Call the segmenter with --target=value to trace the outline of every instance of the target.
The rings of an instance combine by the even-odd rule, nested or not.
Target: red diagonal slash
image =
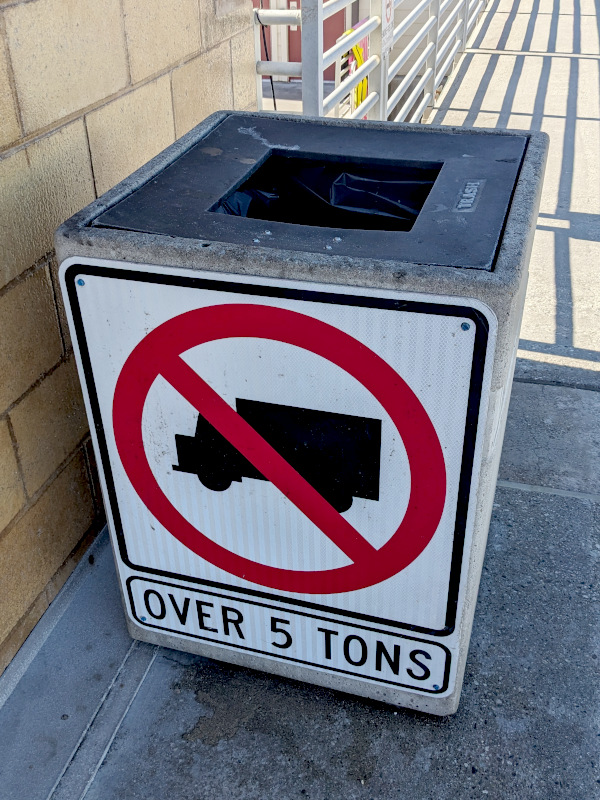
[[[335,508],[304,478],[216,392],[193,370],[179,357],[160,371],[164,378],[214,427],[272,483],[286,496],[355,563],[367,557],[372,557],[375,550]]]
[[[271,306],[238,303],[204,307],[170,319],[145,336],[129,356],[118,378],[113,403],[113,427],[117,449],[128,479],[150,513],[181,543],[209,562],[231,574],[260,585],[291,592],[327,594],[364,588],[393,576],[417,558],[434,535],[444,510],[446,487],[444,457],[434,427],[417,397],[390,365],[362,343],[342,331],[315,318],[297,312]],[[227,338],[251,338],[278,341],[310,351],[341,368],[358,381],[380,402],[399,432],[407,452],[411,473],[411,491],[407,510],[391,538],[379,550],[374,548],[273,448],[181,358],[181,354],[201,344]],[[157,483],[147,459],[142,432],[142,415],[148,394],[157,377],[162,376],[241,452],[261,473],[277,487],[352,560],[351,564],[333,569],[307,571],[283,569],[252,561],[224,548],[195,528],[173,505]]]

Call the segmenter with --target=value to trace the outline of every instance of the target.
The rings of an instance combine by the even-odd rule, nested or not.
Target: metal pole
[[[432,9],[436,21],[428,37],[428,42],[433,42],[434,46],[431,54],[427,60],[425,66],[425,70],[432,69],[432,74],[430,79],[426,84],[424,90],[425,95],[430,94],[431,98],[425,109],[433,109],[435,102],[435,97],[436,79],[437,71],[436,66],[439,41],[440,15],[440,0],[433,0]]]
[[[467,46],[468,26],[468,18],[469,0],[462,0],[462,22],[463,22],[461,38],[462,42],[461,52],[465,51]]]
[[[323,112],[323,9],[322,0],[302,0],[302,22],[301,37],[302,59],[302,92],[303,116],[322,116]]]
[[[254,27],[253,25],[255,58],[256,65],[262,60],[261,45],[261,26],[258,20],[256,10],[253,15]],[[259,74],[257,67],[255,67],[256,78],[257,110],[261,112],[264,108],[262,85],[262,75]]]
[[[376,93],[378,98],[368,111],[367,118],[371,120],[385,120],[387,103],[387,79],[388,59],[383,57],[382,48],[382,27],[381,20],[385,0],[370,0],[369,7],[369,14],[371,18],[375,17],[379,19],[379,26],[369,35],[369,57],[375,55],[379,57],[379,66],[371,72],[368,78],[368,91],[369,95]],[[382,96],[385,92],[385,99],[382,103]]]
[[[289,33],[289,29],[287,25],[272,26],[271,33],[272,51],[270,55],[273,62],[289,62],[289,49],[288,45]],[[278,10],[287,10],[287,0],[273,0],[274,7]],[[289,81],[289,77],[284,73],[273,75],[273,81]]]

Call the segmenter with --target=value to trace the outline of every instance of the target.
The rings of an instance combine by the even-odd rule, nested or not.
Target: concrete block
[[[256,62],[254,48],[253,28],[249,29],[231,39],[231,55],[233,86],[233,108],[239,110],[256,109],[257,105],[255,70]]]
[[[27,512],[0,541],[0,574],[4,575],[0,587],[0,605],[3,611],[0,621],[0,641],[6,637],[32,604],[92,524],[93,520],[93,506],[83,456],[78,454]]]
[[[174,138],[174,130],[170,82],[169,76],[164,77],[139,88],[87,115],[86,119],[96,186],[98,193],[104,192],[170,144]]]
[[[3,39],[0,37],[0,147],[3,147],[17,140],[21,133],[15,101],[9,79],[9,68],[6,48]]]
[[[46,592],[42,592],[36,599],[23,616],[13,628],[10,633],[0,644],[0,677],[8,666],[43,615],[47,609],[49,604],[47,599]]]
[[[232,87],[232,75],[230,45],[228,41],[222,44],[172,72],[173,102],[175,114],[175,124],[176,136],[180,137],[209,115],[218,110],[231,108],[234,101],[234,95]]]
[[[0,246],[3,256],[0,262],[0,286],[3,286],[18,275],[40,257],[43,253],[44,243],[35,241],[38,237],[29,228],[29,215],[34,193],[28,161],[25,150],[21,150],[12,154],[0,161],[0,215],[2,222],[0,229]]]
[[[232,37],[252,24],[252,4],[247,0],[199,0],[200,8],[200,15],[203,47],[209,49]]]
[[[69,555],[50,580],[8,635],[0,644],[0,676],[10,663],[60,591],[73,571],[92,543],[97,533],[98,525],[94,526]]]
[[[201,45],[198,0],[124,0],[124,14],[127,45],[132,80],[134,83],[162,70],[175,62],[199,50]]]
[[[83,358],[90,357],[95,373],[105,376],[104,386],[95,385],[103,415],[96,418],[97,429],[120,423],[126,437],[142,413],[139,409],[129,418],[131,398],[139,385],[129,372],[137,357],[146,365],[152,359],[151,346],[160,348],[156,326],[168,317],[166,338],[171,341],[172,323],[191,300],[166,310],[167,300],[159,285],[183,280],[190,291],[194,288],[194,270],[207,271],[214,280],[234,275],[238,283],[264,282],[273,292],[292,288],[305,298],[310,291],[343,292],[353,297],[344,302],[353,306],[355,295],[395,298],[399,303],[426,302],[428,296],[447,309],[456,303],[475,325],[462,321],[457,330],[480,334],[482,343],[473,345],[473,370],[470,365],[463,385],[480,369],[483,373],[479,419],[476,424],[466,423],[468,431],[477,431],[476,441],[464,437],[465,423],[453,428],[461,437],[453,467],[447,467],[443,490],[446,498],[456,497],[446,487],[460,476],[473,474],[457,513],[446,504],[452,523],[464,512],[467,521],[461,529],[451,529],[452,543],[465,542],[460,571],[446,582],[429,574],[414,581],[424,596],[440,587],[459,586],[457,598],[445,604],[447,628],[440,632],[436,626],[416,623],[412,617],[401,622],[438,639],[418,639],[423,645],[439,641],[451,653],[454,676],[446,685],[437,680],[427,688],[375,686],[336,673],[309,669],[313,664],[288,654],[287,661],[262,660],[239,649],[225,652],[209,640],[178,636],[171,621],[162,627],[154,622],[167,616],[149,607],[148,594],[138,583],[131,592],[143,592],[148,614],[128,607],[130,631],[135,638],[216,658],[367,697],[441,715],[453,713],[457,710],[484,554],[510,394],[534,228],[538,211],[547,144],[545,135],[468,130],[334,120],[300,120],[282,115],[230,113],[215,114],[131,177],[62,226],[56,235],[57,257],[62,263],[62,286],[78,293],[79,306],[73,305],[76,325],[82,325],[76,314],[79,307],[84,319],[95,319],[95,331],[86,328],[87,338],[77,337]],[[403,232],[384,227],[377,231],[339,222],[338,235],[334,237],[325,217],[296,216],[283,222],[275,215],[267,224],[261,213],[241,219],[229,215],[219,218],[210,211],[228,189],[241,186],[254,168],[280,149],[297,152],[299,157],[348,159],[351,163],[361,162],[372,153],[385,153],[387,159],[429,158],[445,162],[413,226]],[[410,386],[423,380],[423,402],[440,409],[439,431],[451,425],[451,410],[457,406],[454,389],[443,395],[443,370],[453,374],[448,357],[430,355],[432,338],[427,333],[406,337],[406,351],[421,364],[418,347],[428,352],[430,374],[418,378],[400,371]],[[136,537],[131,531],[146,528],[146,516],[152,512],[160,520],[161,511],[152,511],[154,501],[138,482],[137,465],[113,493],[108,473],[109,499],[122,492],[116,503],[131,509],[128,493],[134,491],[148,505],[133,522],[123,522],[124,537]],[[152,288],[121,296],[113,292],[111,270],[128,268],[123,262],[150,265]],[[162,549],[151,568],[197,582],[206,579],[202,566],[181,567]],[[162,458],[169,454],[167,471],[172,469],[172,425],[150,416],[146,421],[151,431],[163,431],[169,443],[141,443],[146,456],[154,446]],[[360,342],[378,348],[399,338],[382,327],[375,332],[365,323],[374,339]],[[268,578],[261,584],[267,588],[286,591],[289,584],[270,583]],[[325,405],[327,380],[323,378],[322,389],[312,393]],[[299,591],[299,599],[304,605],[303,620],[313,599]],[[183,511],[174,523],[160,521],[176,536]],[[234,338],[245,331],[232,320],[228,328]],[[179,267],[178,276],[166,277],[162,267]],[[257,528],[256,548],[263,547],[262,528]],[[413,588],[398,590],[398,596],[414,597]],[[118,452],[131,456],[128,438]],[[128,359],[123,369],[115,390],[117,367]],[[365,641],[360,665],[366,664],[368,647]],[[488,192],[483,186],[497,180],[495,192]],[[380,619],[382,602],[370,617]],[[279,488],[275,471],[266,476]],[[325,606],[332,615],[337,612],[334,602]],[[90,279],[75,285],[76,278],[86,274]],[[232,374],[243,363],[231,360]],[[312,638],[308,635],[296,638],[303,645]],[[398,500],[395,492],[387,491],[392,504]],[[181,202],[183,190],[194,202]],[[90,258],[107,261],[86,266]],[[253,629],[259,629],[263,622],[252,620]],[[456,620],[447,615],[459,607]],[[130,462],[138,464],[139,448]],[[437,692],[439,697],[425,696],[425,691]],[[275,603],[279,596],[264,594]],[[107,350],[106,339],[111,338],[112,348]],[[203,328],[198,318],[192,327]],[[415,477],[414,486],[425,484]],[[297,387],[290,379],[286,388]],[[441,334],[438,341],[451,342]],[[228,564],[226,571],[238,575]],[[358,664],[348,656],[347,664]],[[328,409],[338,408],[332,400]],[[221,360],[214,368],[222,371]],[[255,285],[251,292],[261,293]]]
[[[21,401],[9,414],[16,439],[27,492],[31,495],[35,493],[81,441],[88,429],[74,358],[61,365]]]
[[[44,268],[37,271],[25,280],[18,283],[0,298],[0,329],[2,333],[2,346],[0,350],[0,413],[16,400],[45,372],[55,365],[60,357],[62,348],[48,270]]]
[[[25,501],[25,493],[20,476],[7,421],[3,419],[0,423],[0,495],[1,499],[0,508],[0,531],[4,528],[23,506]]]
[[[52,234],[57,225],[85,203],[90,202],[95,196],[89,153],[83,122],[79,120],[40,140],[0,161],[0,217],[2,221],[0,228],[0,288],[33,264],[52,248]]]
[[[17,90],[18,100],[26,132],[38,130],[123,88],[128,81],[123,24],[119,0],[109,0],[99,3],[94,0],[81,0],[75,3],[68,0],[37,0],[30,3],[23,3],[7,8],[5,12],[7,35]]]

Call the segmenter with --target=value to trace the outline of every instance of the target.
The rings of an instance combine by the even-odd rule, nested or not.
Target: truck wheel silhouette
[[[343,513],[351,508],[353,501],[353,497],[351,496],[341,494],[334,496],[324,496],[328,501],[339,513]]]
[[[320,493],[339,513],[343,513],[351,508],[353,501],[353,496],[347,492],[340,489],[336,489],[315,487]]]
[[[227,490],[231,485],[232,479],[225,476],[219,476],[204,474],[198,474],[197,476],[200,482],[208,489],[219,492]]]

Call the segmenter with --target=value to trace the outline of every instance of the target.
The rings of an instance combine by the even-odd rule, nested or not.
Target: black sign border
[[[246,594],[325,612],[436,636],[448,636],[455,631],[462,561],[482,392],[485,362],[489,335],[489,324],[484,314],[473,307],[430,302],[390,299],[343,293],[343,287],[331,286],[331,292],[255,284],[219,279],[218,274],[213,278],[146,272],[120,267],[92,265],[76,262],[66,268],[64,277],[75,330],[75,339],[79,349],[99,450],[96,456],[105,479],[111,511],[121,559],[131,569],[140,572]],[[467,407],[464,442],[456,510],[454,536],[445,624],[442,629],[433,629],[355,612],[335,609],[308,601],[277,596],[271,592],[224,585],[218,582],[159,570],[132,562],[128,556],[93,373],[76,286],[77,279],[85,279],[86,275],[98,277],[249,295],[340,305],[356,306],[471,319],[475,326],[475,338]]]
[[[236,603],[236,598],[202,589],[195,589],[190,586],[181,586],[141,576],[129,576],[126,583],[132,618],[141,626],[174,634],[178,636],[204,641],[216,647],[222,646],[268,656],[278,661],[282,660],[318,668],[319,670],[343,674],[369,682],[381,683],[395,687],[433,695],[443,694],[448,688],[452,654],[446,646],[438,642],[419,639],[405,634],[381,630],[364,625],[323,617],[294,609],[290,613],[333,624],[351,625],[358,630],[363,630],[387,636],[396,636],[406,640],[441,648],[446,656],[443,684],[437,689],[429,689],[366,675],[348,670],[332,667],[319,663],[261,650],[247,646],[214,640],[209,637],[155,625],[143,620],[137,615],[131,585],[133,581],[138,580],[191,592],[195,592]],[[286,609],[257,601],[246,597],[238,597],[240,601],[270,609],[283,614],[288,613]]]

